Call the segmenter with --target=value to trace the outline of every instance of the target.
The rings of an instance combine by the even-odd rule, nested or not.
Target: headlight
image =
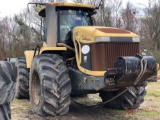
[[[110,42],[110,37],[95,37],[95,42]]]
[[[88,54],[90,51],[90,47],[88,45],[84,45],[82,48],[82,53],[84,54]]]

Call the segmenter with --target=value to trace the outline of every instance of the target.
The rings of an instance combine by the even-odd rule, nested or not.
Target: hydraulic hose
[[[71,100],[77,104],[87,107],[95,107],[102,106],[113,100],[117,98],[121,95],[127,91],[128,91],[129,88],[126,88],[126,89],[114,97],[107,101],[103,102],[93,105],[85,105],[76,101],[72,99]]]

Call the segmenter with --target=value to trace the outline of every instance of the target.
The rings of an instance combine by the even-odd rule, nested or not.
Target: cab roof
[[[84,8],[94,10],[95,8],[95,7],[89,4],[73,3],[65,2],[52,2],[54,3],[49,3],[50,5],[58,7],[72,7],[77,8],[75,7],[80,8]],[[39,13],[40,16],[43,16],[42,13],[44,14],[44,13],[46,6],[42,6]]]

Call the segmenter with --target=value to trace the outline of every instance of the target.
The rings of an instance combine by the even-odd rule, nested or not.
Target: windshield
[[[74,27],[79,26],[90,26],[92,25],[91,20],[91,18],[88,12],[81,10],[60,10],[60,41],[62,41],[69,40],[71,36],[71,31]]]

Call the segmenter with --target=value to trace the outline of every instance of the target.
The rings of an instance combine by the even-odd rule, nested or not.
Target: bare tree
[[[156,1],[158,0],[155,0],[151,5],[150,3],[148,7],[144,9],[145,17],[142,22],[143,22],[144,26],[145,26],[145,30],[146,34],[144,37],[146,38],[144,39],[148,39],[154,42],[154,46],[155,50],[160,50],[160,39],[159,41],[160,35],[160,16],[159,18],[160,10],[160,0]]]
[[[120,14],[119,14],[122,7],[122,4],[123,0],[108,0],[108,4],[112,9],[112,17],[113,17],[112,21],[114,21],[114,26],[120,28],[121,26]]]
[[[125,8],[122,8],[121,15],[122,20],[121,18],[123,28],[130,31],[134,32],[138,32],[136,30],[138,27],[138,20],[137,16],[138,12],[136,8],[129,2],[128,1]]]
[[[7,19],[9,18],[6,17],[4,18],[0,21],[0,54],[2,55],[6,54],[6,49],[5,45],[7,40],[7,32],[9,28],[8,29]],[[1,59],[2,59],[2,58],[1,57]]]

